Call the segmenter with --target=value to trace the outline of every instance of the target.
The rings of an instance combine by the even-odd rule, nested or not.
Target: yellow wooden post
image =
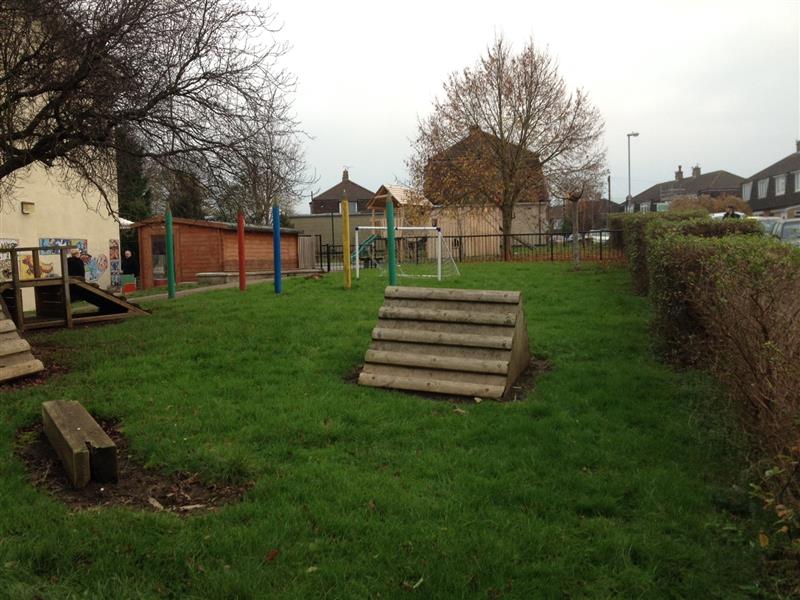
[[[342,230],[343,259],[344,289],[350,289],[352,284],[351,267],[350,240],[349,205],[346,192],[347,191],[343,191],[343,197],[341,207],[343,232]]]

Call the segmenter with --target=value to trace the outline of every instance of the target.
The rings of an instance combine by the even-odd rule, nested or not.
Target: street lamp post
[[[630,208],[632,199],[631,192],[631,172],[630,145],[631,137],[638,137],[640,133],[636,132],[631,132],[627,134],[628,165],[628,194],[626,204],[626,210]]]

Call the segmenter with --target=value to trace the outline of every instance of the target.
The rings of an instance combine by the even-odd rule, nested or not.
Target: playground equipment
[[[523,312],[521,292],[507,291],[447,289],[390,286],[385,289],[385,301],[379,312],[379,316],[358,382],[367,386],[488,398],[502,398],[529,364],[530,356],[526,325]]]
[[[85,487],[91,480],[99,483],[118,482],[117,446],[79,402],[55,400],[44,402],[42,408],[43,429],[48,440],[58,455],[65,469],[68,478],[73,486],[79,489]]]
[[[272,210],[273,232],[273,251],[274,273],[274,290],[276,294],[282,293],[281,237],[280,214],[280,208],[276,201],[273,205]]]
[[[82,324],[121,319],[134,316],[147,315],[146,311],[127,301],[88,283],[83,278],[69,277],[67,266],[67,253],[74,247],[70,246],[41,246],[43,247],[12,248],[3,251],[10,254],[11,262],[12,280],[0,283],[0,309],[14,321],[17,331],[39,328],[63,326],[71,328],[76,324]],[[40,262],[40,252],[60,253],[61,276],[56,277],[43,277]],[[33,266],[33,279],[21,279],[19,269],[19,253],[31,253]],[[23,305],[22,292],[24,288],[34,288],[36,309],[35,316],[26,316]],[[76,300],[81,300],[97,308],[96,312],[73,312],[72,302]]]
[[[394,268],[396,276],[407,277],[435,278],[440,281],[446,276],[456,276],[460,274],[449,248],[443,241],[441,228],[425,226],[410,227],[395,227],[394,231],[400,234],[395,236],[394,249]],[[357,226],[355,230],[355,244],[357,249],[350,258],[355,261],[356,279],[360,279],[360,258],[363,252],[375,245],[380,236],[372,233],[363,244],[359,243],[361,231],[376,231],[387,232],[387,254],[390,254],[389,261],[390,277],[392,270],[392,260],[388,238],[388,228],[376,226]],[[398,245],[400,258],[397,258]],[[426,270],[426,265],[432,268]]]
[[[29,343],[18,335],[17,329],[10,315],[6,314],[3,306],[0,306],[0,382],[6,381],[39,372],[44,370],[43,362],[34,358]]]
[[[343,257],[349,253],[350,243],[349,203],[347,197],[346,191],[343,192],[341,204],[342,224],[342,229]],[[350,260],[343,260],[344,285],[345,289],[350,289],[352,285],[351,263]],[[356,237],[356,247],[358,247],[358,240]]]

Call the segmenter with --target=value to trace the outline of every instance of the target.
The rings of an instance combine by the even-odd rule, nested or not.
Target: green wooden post
[[[176,290],[175,271],[174,257],[173,236],[173,224],[171,211],[168,207],[165,217],[166,237],[165,243],[166,245],[167,271],[168,289],[168,298],[174,299]]]
[[[397,286],[396,244],[395,246],[395,227],[393,201],[387,192],[386,209],[387,241],[389,280],[389,284],[393,286]]]

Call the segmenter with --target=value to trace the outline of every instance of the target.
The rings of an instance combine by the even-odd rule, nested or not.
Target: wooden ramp
[[[379,316],[358,382],[368,386],[487,398],[501,398],[529,364],[530,356],[526,325],[523,313],[521,292],[388,286],[385,291],[385,301],[379,312]]]
[[[21,288],[10,282],[0,284],[0,302],[12,316],[19,330],[64,326],[69,327],[75,325],[121,319],[133,316],[148,315],[147,311],[113,294],[92,285],[78,278],[69,278],[66,285],[67,293],[61,278],[38,280],[34,288],[35,295],[36,313],[34,317],[24,315],[21,300]],[[96,310],[73,312],[72,302],[82,301],[96,308]],[[23,281],[23,285],[29,282]]]
[[[0,383],[16,378],[36,373],[44,370],[43,364],[32,355],[29,343],[20,337],[12,319],[0,309]]]

